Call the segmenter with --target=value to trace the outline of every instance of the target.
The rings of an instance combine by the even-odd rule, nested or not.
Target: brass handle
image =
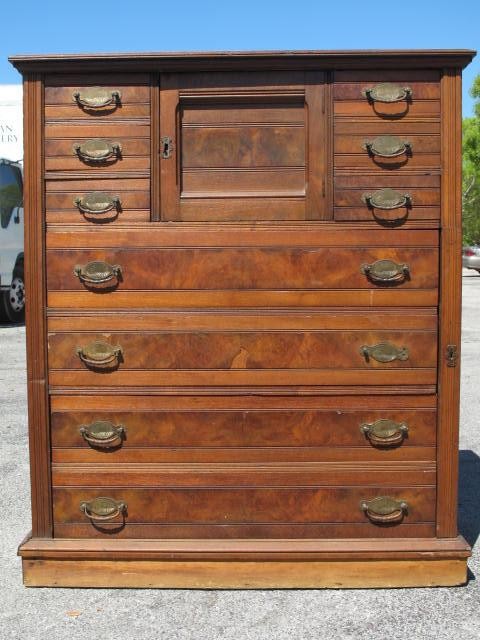
[[[404,361],[408,360],[409,354],[407,347],[398,347],[388,342],[381,343],[372,346],[364,345],[360,348],[360,352],[368,363],[371,357],[378,362],[383,363],[388,363],[397,360]]]
[[[104,214],[114,210],[116,214],[121,208],[121,202],[119,196],[111,196],[102,192],[91,192],[80,197],[76,197],[73,202],[73,203],[79,210],[83,214],[96,216]]]
[[[108,421],[97,421],[89,425],[82,425],[79,430],[80,433],[85,441],[94,446],[106,448],[120,444],[125,437],[126,433],[126,428],[122,425],[115,425]]]
[[[404,100],[409,101],[413,97],[413,92],[411,88],[407,86],[404,87],[390,83],[380,83],[370,88],[364,88],[362,91],[362,95],[366,97],[369,102],[394,103],[399,102]]]
[[[405,423],[397,423],[389,419],[380,419],[372,423],[364,423],[360,425],[360,430],[368,439],[372,445],[379,447],[389,447],[401,444],[408,434],[408,425]]]
[[[98,497],[90,501],[82,501],[80,504],[80,511],[88,518],[93,521],[105,522],[113,520],[119,516],[124,515],[127,509],[127,504],[122,501],[117,501],[108,497]]]
[[[114,346],[102,341],[96,341],[84,347],[77,347],[76,352],[82,362],[88,366],[99,368],[106,367],[119,364],[124,355],[121,346]]]
[[[410,270],[408,264],[398,264],[390,260],[379,260],[371,264],[363,264],[360,269],[361,272],[374,282],[384,283],[405,281],[410,276]]]
[[[75,265],[73,271],[82,283],[95,285],[107,283],[115,279],[119,280],[123,274],[120,265],[111,265],[105,262],[99,261],[93,261],[83,266],[81,265]]]
[[[369,501],[363,500],[360,504],[360,508],[373,523],[380,524],[388,524],[397,523],[403,520],[408,511],[408,504],[404,501],[398,501],[393,498],[386,496],[380,496]]]
[[[364,141],[363,148],[372,156],[376,156],[384,158],[394,158],[403,155],[410,155],[413,149],[412,144],[408,141],[402,140],[395,136],[386,135],[384,136],[380,136],[371,141]]]
[[[75,143],[72,148],[74,152],[81,160],[92,163],[101,163],[113,158],[118,160],[121,156],[122,147],[120,143],[101,139],[92,139],[82,143]]]
[[[72,96],[79,106],[91,110],[99,110],[106,109],[111,110],[111,107],[116,107],[121,105],[121,93],[117,90],[112,90],[101,87],[88,87],[90,88],[85,88],[80,91],[75,91]]]
[[[372,194],[366,193],[362,194],[362,201],[366,203],[369,208],[372,208],[384,210],[392,210],[403,207],[411,208],[413,201],[411,195],[407,193],[401,193],[389,188],[385,188],[377,191]]]

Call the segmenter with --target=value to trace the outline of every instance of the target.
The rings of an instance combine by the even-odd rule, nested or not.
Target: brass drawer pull
[[[362,194],[362,201],[370,208],[385,210],[392,210],[404,207],[410,208],[413,204],[412,198],[410,194],[406,193],[403,194],[389,188],[387,188],[378,190],[372,194],[366,193]]]
[[[376,156],[384,158],[394,158],[403,155],[410,155],[412,152],[412,144],[408,141],[402,140],[396,136],[387,135],[383,136],[379,136],[372,141],[365,141],[363,148],[372,156]]]
[[[125,515],[127,508],[127,504],[124,502],[115,500],[108,497],[98,497],[90,501],[82,501],[80,504],[80,511],[85,514],[86,517],[93,521],[105,522],[113,520],[121,515]]]
[[[117,159],[121,157],[122,148],[120,143],[116,142],[112,142],[102,139],[92,139],[82,143],[75,143],[72,148],[75,155],[76,155],[83,161],[91,163],[101,163],[111,159]]]
[[[372,346],[364,345],[360,348],[360,352],[368,363],[371,357],[378,362],[383,363],[388,363],[397,360],[404,361],[408,360],[409,354],[407,347],[398,347],[388,342],[381,343]]]
[[[75,265],[73,272],[79,279],[82,283],[95,285],[107,283],[115,279],[118,281],[122,275],[122,271],[120,265],[109,265],[108,263],[101,261],[93,261],[85,265]]]
[[[123,357],[123,349],[119,346],[114,346],[102,341],[95,341],[86,346],[77,348],[76,352],[82,362],[88,366],[96,368],[104,368],[118,365]]]
[[[410,274],[410,270],[408,264],[398,264],[391,260],[385,259],[387,260],[379,260],[371,264],[363,264],[360,269],[361,273],[367,276],[372,281],[381,283],[402,282],[408,278]]]
[[[88,425],[82,425],[79,430],[80,433],[86,442],[94,446],[107,448],[121,444],[126,434],[126,428],[122,425],[115,425],[108,421],[97,421]]]
[[[360,430],[368,439],[372,445],[379,447],[389,447],[401,444],[408,434],[408,425],[405,423],[397,423],[389,419],[380,419],[372,423],[364,423],[360,425]]]
[[[120,91],[96,86],[85,88],[80,91],[75,91],[72,95],[75,102],[81,107],[90,110],[96,110],[111,109],[121,105],[121,95]]]
[[[398,501],[393,498],[386,496],[381,496],[368,501],[365,500],[360,503],[360,508],[373,523],[378,524],[388,524],[401,522],[408,511],[408,504],[404,501]]]
[[[116,214],[121,208],[121,202],[119,196],[111,196],[102,192],[91,192],[74,199],[73,203],[81,213],[88,216],[91,215],[95,216],[107,213],[113,210]]]
[[[362,90],[362,94],[369,102],[394,103],[404,100],[408,101],[412,99],[413,95],[413,92],[411,88],[407,86],[403,87],[392,83],[380,83],[370,88],[365,88]]]

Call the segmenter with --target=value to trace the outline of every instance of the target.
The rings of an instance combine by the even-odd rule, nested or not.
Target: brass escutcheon
[[[388,342],[384,342],[372,346],[364,345],[360,348],[360,352],[368,363],[371,357],[379,363],[389,363],[397,360],[404,361],[408,360],[409,354],[407,347],[398,347]]]
[[[368,207],[383,210],[392,210],[403,207],[410,207],[414,204],[411,195],[407,193],[401,193],[389,188],[385,188],[376,191],[373,193],[364,193],[362,196],[362,200]]]
[[[73,152],[83,161],[91,163],[101,163],[108,160],[120,158],[122,149],[121,144],[117,142],[113,142],[103,139],[91,139],[81,143],[75,143],[72,147]]]
[[[401,444],[408,434],[408,425],[405,423],[397,423],[389,419],[380,419],[371,423],[364,423],[360,425],[360,430],[374,446],[381,447],[389,447]]]
[[[370,500],[362,500],[360,504],[360,508],[373,523],[378,524],[390,524],[400,522],[408,511],[408,504],[404,501],[399,501],[388,496],[380,496]]]
[[[119,196],[112,196],[102,192],[90,192],[80,197],[76,197],[73,201],[73,203],[79,210],[82,214],[87,215],[98,216],[113,211],[116,215],[121,208],[121,204]]]
[[[412,151],[412,146],[410,142],[406,140],[402,140],[396,136],[388,135],[376,137],[373,141],[364,141],[363,148],[367,151],[369,155],[384,158],[394,158],[403,155],[410,155]]]
[[[128,505],[122,501],[118,501],[112,498],[106,497],[97,497],[90,501],[82,501],[80,504],[80,511],[86,515],[90,520],[95,521],[104,522],[112,520],[125,513]]]
[[[79,106],[89,110],[110,110],[120,105],[121,103],[121,91],[109,89],[102,87],[94,86],[75,91],[72,95],[73,99]]]
[[[383,283],[402,282],[410,275],[410,270],[408,264],[399,264],[391,260],[386,259],[382,260],[379,260],[371,264],[363,264],[359,270],[371,280],[375,282]]]
[[[107,368],[118,365],[123,356],[123,351],[121,346],[115,346],[102,341],[95,341],[83,347],[77,347],[76,352],[82,362],[88,366],[95,368]]]
[[[86,284],[98,285],[107,283],[115,279],[118,281],[121,277],[122,273],[122,268],[118,265],[111,265],[102,261],[93,261],[84,265],[75,265],[73,271],[80,281]]]
[[[107,448],[121,444],[126,434],[126,428],[122,425],[115,425],[111,422],[107,421],[97,421],[88,425],[82,425],[79,429],[79,431],[85,441],[94,446]]]
[[[412,99],[413,93],[411,88],[407,86],[401,86],[389,82],[385,83],[380,83],[370,88],[364,88],[362,91],[362,95],[366,97],[369,102],[395,103],[404,100],[408,101]]]

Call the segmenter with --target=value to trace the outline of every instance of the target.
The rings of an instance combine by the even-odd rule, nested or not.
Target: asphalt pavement
[[[26,417],[25,333],[23,327],[0,326],[0,538],[1,542],[0,591],[0,640],[111,640],[148,640],[152,639],[213,640],[331,640],[418,640],[433,639],[478,640],[480,636],[480,554],[476,545],[470,561],[470,580],[467,586],[455,588],[367,590],[267,590],[247,591],[64,589],[27,589],[22,586],[20,560],[16,555],[16,547],[30,528],[29,477]],[[464,270],[463,285],[463,310],[459,529],[473,546],[480,532],[480,289],[480,275]]]

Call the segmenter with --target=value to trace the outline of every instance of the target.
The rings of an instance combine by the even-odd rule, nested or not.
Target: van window
[[[15,208],[22,206],[22,180],[21,173],[18,168],[7,164],[0,164],[0,220],[1,228],[7,228]]]

